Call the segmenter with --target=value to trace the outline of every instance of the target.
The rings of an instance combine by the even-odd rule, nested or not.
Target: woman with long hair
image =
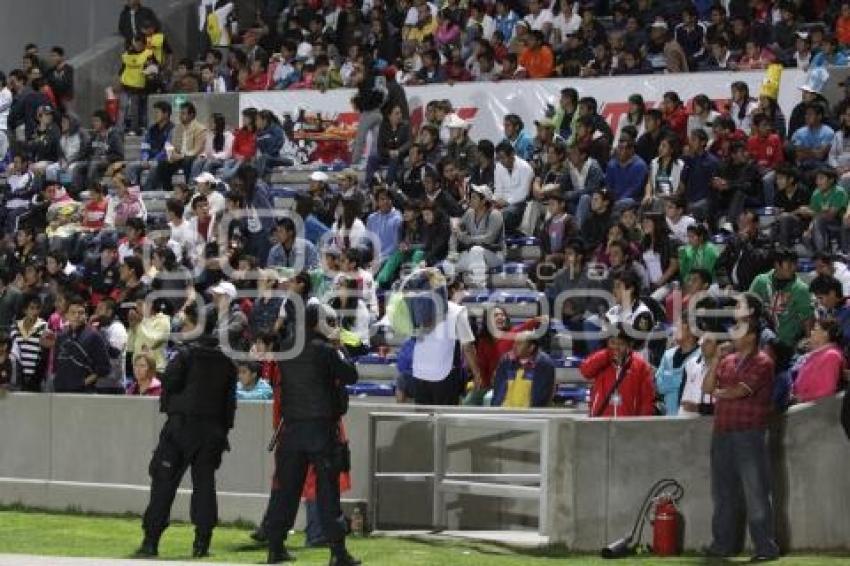
[[[257,123],[256,125],[258,111],[254,108],[250,107],[242,110],[242,125],[234,134],[231,159],[226,160],[220,171],[220,177],[224,180],[228,181],[234,176],[240,165],[253,159],[257,151]]]
[[[329,233],[338,250],[343,251],[353,248],[357,248],[361,247],[368,237],[366,227],[359,217],[361,209],[359,200],[354,198],[342,198],[341,203],[342,215],[335,221]]]
[[[752,116],[758,105],[755,99],[750,96],[749,86],[744,81],[734,81],[731,86],[731,94],[730,113],[737,129],[741,130],[748,134],[751,134],[752,120]]]
[[[681,185],[681,175],[684,168],[684,163],[679,157],[679,139],[671,135],[663,137],[659,144],[657,157],[650,162],[650,170],[641,206],[645,210],[661,213],[664,211],[664,199],[678,193]]]
[[[776,99],[761,93],[758,100],[758,112],[763,113],[770,121],[774,131],[783,141],[787,136],[787,122],[783,112]]]
[[[676,279],[679,268],[679,262],[677,254],[677,246],[670,237],[669,229],[663,215],[659,213],[648,213],[643,216],[642,225],[644,235],[640,248],[640,259],[647,277],[649,287],[652,291],[652,297],[657,301],[662,301],[671,289],[671,283]]]
[[[707,134],[709,141],[713,140],[714,133],[713,128],[714,121],[721,115],[717,110],[713,101],[706,94],[699,94],[692,99],[692,110],[688,118],[687,129],[689,133],[697,129],[702,130]]]
[[[234,134],[226,129],[226,124],[224,115],[220,113],[213,113],[211,127],[208,131],[204,150],[192,164],[192,179],[196,178],[203,171],[214,173],[223,167],[225,163],[233,157]]]

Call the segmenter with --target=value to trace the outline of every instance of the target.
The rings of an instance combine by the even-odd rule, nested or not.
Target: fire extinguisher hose
[[[641,505],[631,532],[626,538],[614,543],[602,551],[602,558],[614,558],[622,556],[622,554],[609,552],[612,545],[620,545],[627,546],[630,552],[633,552],[640,543],[644,527],[651,508],[652,504],[658,497],[663,496],[669,499],[676,504],[684,495],[684,489],[680,483],[673,479],[663,479],[658,481],[651,487]]]

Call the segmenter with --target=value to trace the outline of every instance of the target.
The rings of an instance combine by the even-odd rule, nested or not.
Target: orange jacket
[[[520,56],[518,61],[521,66],[525,68],[530,78],[546,78],[552,75],[554,68],[554,56],[552,51],[548,46],[544,45],[537,49],[525,48]]]
[[[836,27],[835,34],[840,44],[845,46],[850,44],[850,18],[846,17],[839,17],[836,21]]]

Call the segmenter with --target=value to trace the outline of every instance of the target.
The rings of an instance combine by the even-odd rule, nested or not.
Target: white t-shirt
[[[449,300],[445,319],[435,326],[434,330],[416,340],[413,356],[413,375],[418,379],[431,382],[439,382],[445,379],[452,371],[454,359],[454,352],[456,341],[463,345],[474,342],[474,335],[471,329],[466,308]]]
[[[513,167],[510,171],[500,163],[496,163],[494,173],[494,199],[498,200],[502,199],[509,204],[517,204],[525,201],[528,197],[534,177],[534,173],[533,169],[529,163],[515,155]]]
[[[710,402],[710,395],[702,393],[702,388],[703,382],[707,373],[707,366],[702,353],[688,358],[684,365],[684,387],[681,402],[689,402],[694,404],[698,404],[703,401]],[[686,411],[680,406],[679,415],[693,415],[693,413]]]
[[[530,13],[523,19],[528,23],[532,30],[542,31],[545,25],[554,23],[552,13],[549,9],[541,9],[536,16]]]
[[[560,30],[562,41],[568,35],[576,32],[580,29],[582,21],[580,16],[574,13],[566,14],[562,12],[552,19],[553,28]]]
[[[689,226],[696,224],[696,220],[692,217],[687,215],[683,215],[678,222],[674,223],[668,218],[666,218],[667,224],[671,232],[674,239],[680,243],[685,244],[687,243],[687,230]]]
[[[3,87],[0,91],[0,130],[8,130],[8,118],[13,99],[13,95],[8,87]]]

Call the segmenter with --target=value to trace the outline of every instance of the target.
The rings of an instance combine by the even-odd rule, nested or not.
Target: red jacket
[[[664,115],[664,120],[668,123],[668,127],[676,134],[682,144],[687,143],[688,134],[687,130],[688,114],[687,109],[683,106],[678,106],[673,112]]]
[[[234,158],[246,160],[251,159],[256,155],[256,133],[244,127],[236,130],[234,134],[233,150],[232,150]]]
[[[755,134],[748,139],[747,146],[747,151],[761,169],[774,169],[784,161],[783,148],[782,140],[776,133],[768,135],[765,139]]]
[[[626,376],[621,383],[618,389],[621,400],[620,406],[616,406],[613,398],[601,416],[616,417],[652,416],[654,412],[655,391],[651,368],[638,352],[633,352]],[[583,361],[580,366],[580,372],[588,380],[592,382],[590,398],[590,416],[596,416],[617,379],[617,370],[612,362],[611,352],[607,347],[594,353]]]

